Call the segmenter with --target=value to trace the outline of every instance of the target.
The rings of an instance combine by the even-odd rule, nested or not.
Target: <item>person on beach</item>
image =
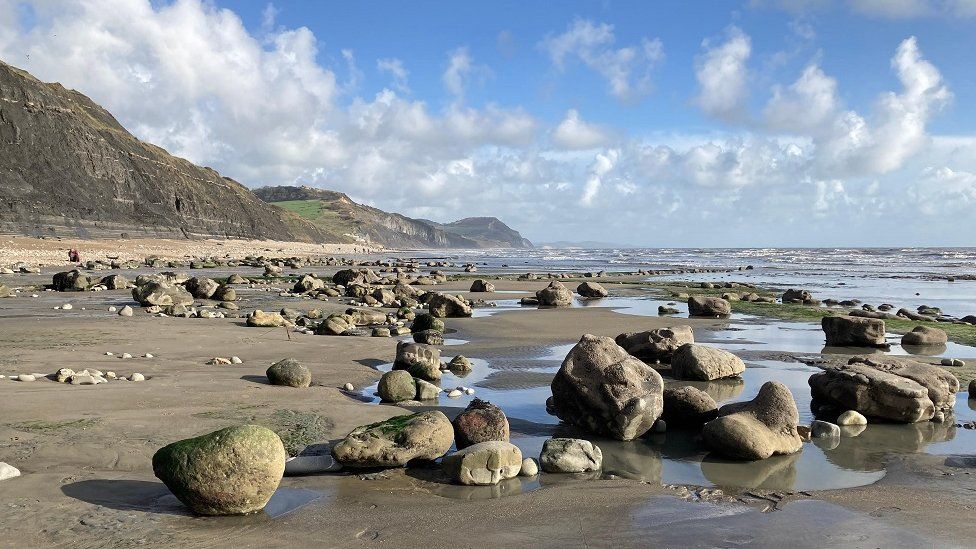
[[[80,263],[80,255],[76,248],[74,250],[73,248],[68,251],[68,257],[70,262],[76,263]]]

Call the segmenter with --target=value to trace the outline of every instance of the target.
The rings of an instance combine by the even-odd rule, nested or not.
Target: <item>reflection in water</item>
[[[909,425],[881,424],[842,427],[840,438],[818,439],[804,444],[800,453],[752,462],[728,461],[709,454],[698,432],[674,430],[627,442],[604,439],[565,425],[545,412],[545,401],[551,394],[548,383],[572,345],[554,345],[531,360],[515,361],[508,356],[474,360],[474,370],[463,379],[463,385],[476,388],[476,396],[498,404],[510,418],[512,443],[518,446],[526,457],[537,457],[545,440],[552,436],[581,437],[596,443],[603,451],[603,471],[589,474],[593,479],[605,474],[657,483],[779,490],[837,489],[874,483],[885,475],[885,459],[891,454],[925,452],[947,454],[971,454],[976,432],[964,431],[959,440],[953,422],[976,419],[976,400],[957,399],[955,417],[943,424],[929,422]],[[741,378],[706,382],[670,380],[668,370],[661,369],[667,387],[693,386],[708,393],[719,405],[752,399],[764,382],[774,380],[784,383],[794,395],[803,425],[814,419],[808,378],[821,369],[803,363],[774,360],[747,360],[747,368]],[[823,349],[823,334],[818,328],[796,323],[757,324],[735,319],[726,331],[705,333],[712,344],[726,349],[745,348],[791,349],[792,344],[818,352]],[[492,487],[452,487],[445,478],[433,481],[435,493],[452,498],[477,499],[516,494],[548,484],[581,480],[579,475],[543,475],[537,479],[517,479]],[[447,412],[465,407],[474,396],[450,399],[442,395],[438,402],[429,403]],[[462,378],[447,372],[440,386],[448,388],[462,384]],[[829,349],[847,355],[865,349]]]

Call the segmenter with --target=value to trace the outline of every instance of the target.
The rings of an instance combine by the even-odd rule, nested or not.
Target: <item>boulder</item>
[[[590,471],[598,471],[602,465],[602,452],[599,447],[586,440],[567,438],[551,438],[544,442],[539,461],[543,471],[551,473],[580,473]]]
[[[478,279],[473,281],[469,291],[473,293],[490,293],[495,291],[495,287],[493,283],[482,279]]]
[[[445,325],[443,321],[428,313],[424,313],[416,316],[411,326],[411,330],[414,332],[433,330],[443,333],[445,330]]]
[[[310,386],[311,380],[311,374],[308,368],[293,358],[287,358],[273,364],[266,372],[269,382],[273,385],[287,386],[301,388]]]
[[[813,300],[812,293],[806,290],[794,289],[788,289],[782,296],[782,302],[785,304],[802,304]]]
[[[593,432],[622,440],[632,440],[648,431],[661,414],[663,405],[663,379],[653,368],[630,355],[610,338],[585,334],[567,355],[551,384],[553,406],[557,416],[562,420]]]
[[[415,399],[417,392],[417,386],[413,377],[406,370],[392,370],[392,371],[384,373],[380,380],[377,388],[377,392],[381,399],[386,402],[398,402]]]
[[[192,296],[197,299],[210,299],[217,290],[220,285],[213,280],[205,277],[193,277],[186,281],[185,286]]]
[[[460,449],[483,442],[492,441],[509,441],[509,423],[503,411],[499,407],[475,397],[466,409],[456,416],[452,423],[454,427],[456,447]]]
[[[345,311],[345,316],[354,326],[366,326],[382,324],[387,322],[386,312],[372,309],[362,309],[350,308]]]
[[[937,366],[910,361],[886,358],[884,362],[855,357],[850,364],[830,367],[811,376],[809,382],[813,398],[830,404],[844,410],[854,410],[866,416],[880,418],[901,423],[912,423],[931,420],[937,412],[949,413],[955,403],[959,382],[952,374]]]
[[[689,296],[687,303],[690,316],[707,317],[719,317],[731,315],[731,304],[727,301],[718,297],[698,296]]]
[[[250,327],[279,327],[284,326],[286,322],[283,316],[278,313],[266,313],[259,309],[247,316],[246,325]]]
[[[810,436],[813,438],[839,438],[841,434],[841,428],[836,424],[819,420],[814,420],[810,426]]]
[[[791,454],[801,449],[802,440],[797,431],[799,413],[791,392],[783,383],[770,381],[763,384],[757,396],[750,401],[728,404],[719,409],[717,418],[705,424],[702,433],[705,444],[718,454],[734,459],[749,460],[765,459],[777,454]]]
[[[444,345],[444,338],[442,332],[434,330],[426,330],[413,333],[413,340],[417,343],[428,345]]]
[[[536,292],[536,297],[539,306],[548,307],[554,307],[567,306],[571,305],[573,297],[573,293],[559,281],[553,280],[547,287]]]
[[[428,303],[428,308],[430,315],[437,318],[460,317],[468,317],[472,316],[472,309],[470,303],[465,300],[462,296],[458,296],[438,293],[433,296]]]
[[[709,394],[699,389],[689,386],[671,388],[665,388],[663,392],[663,412],[661,417],[669,427],[684,428],[699,428],[705,423],[717,417],[717,404]]]
[[[151,459],[155,476],[162,480],[175,496],[195,513],[203,515],[235,515],[252,513],[262,510],[277,488],[284,473],[286,454],[281,439],[272,430],[256,425],[245,425],[223,429],[206,435],[173,443],[160,449]]]
[[[150,281],[145,284],[135,286],[132,290],[132,297],[143,306],[170,306],[177,305],[188,306],[193,304],[194,297],[181,286],[160,282]]]
[[[522,466],[522,454],[518,447],[506,441],[487,441],[469,446],[443,458],[442,467],[445,473],[454,481],[463,485],[494,485],[503,480],[514,478],[519,474]]]
[[[79,270],[75,269],[70,271],[57,273],[53,276],[52,283],[53,290],[64,292],[75,291],[87,291],[93,284],[92,279],[84,274]]]
[[[675,350],[671,358],[672,375],[675,379],[707,381],[732,377],[737,377],[745,371],[745,364],[739,357],[727,351],[698,344],[690,343],[682,346]]]
[[[227,285],[220,285],[211,297],[211,299],[225,303],[232,302],[237,300],[236,290],[232,287]]]
[[[305,293],[321,289],[325,287],[325,281],[309,274],[301,276],[296,282],[293,288],[293,293]]]
[[[442,391],[441,388],[434,384],[422,379],[414,379],[416,386],[416,392],[415,399],[420,401],[437,399]]]
[[[415,377],[435,382],[441,379],[440,364],[440,351],[433,347],[422,344],[398,341],[393,369],[407,370]]]
[[[448,364],[448,368],[451,372],[458,373],[470,372],[473,368],[472,362],[467,358],[462,355],[456,355]]]
[[[884,348],[888,347],[885,337],[886,330],[884,320],[872,318],[845,316],[828,316],[821,319],[821,325],[826,337],[826,346],[853,347],[869,347]]]
[[[590,299],[607,297],[609,293],[603,286],[598,283],[590,282],[583,282],[576,288],[576,293],[585,298],[592,298]]]
[[[15,467],[5,462],[0,462],[0,481],[6,480],[20,476],[21,472]]]
[[[368,284],[366,272],[350,269],[345,269],[339,271],[333,275],[332,280],[337,285],[348,286],[355,283],[364,286]]]
[[[808,378],[813,398],[844,410],[853,410],[869,417],[876,417],[895,422],[910,423],[931,420],[937,412],[950,413],[955,403],[955,394],[959,388],[959,382],[951,373],[937,366],[891,357],[880,359],[853,357],[850,364],[830,367]]]
[[[647,362],[670,362],[673,354],[676,349],[685,344],[694,342],[694,336],[691,326],[681,325],[640,332],[631,332],[618,335],[615,339],[616,343],[622,347],[630,354]]]
[[[119,290],[128,288],[130,286],[130,282],[123,276],[118,274],[114,274],[103,277],[98,284],[104,285],[109,290]]]
[[[942,329],[924,326],[917,326],[911,331],[903,336],[901,342],[902,346],[930,346],[945,345],[948,341],[947,333]]]
[[[384,421],[356,428],[333,448],[332,454],[342,465],[350,467],[400,467],[415,459],[434,460],[441,457],[449,451],[453,443],[453,427],[447,417],[441,411],[429,411],[410,415],[397,416]]]
[[[348,316],[343,314],[332,314],[315,327],[315,333],[322,335],[341,335],[354,326]]]

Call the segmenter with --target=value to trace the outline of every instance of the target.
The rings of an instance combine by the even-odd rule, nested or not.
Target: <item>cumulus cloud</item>
[[[950,215],[954,213],[964,213],[968,217],[971,210],[976,204],[976,173],[954,170],[948,167],[928,167],[923,170],[917,182],[910,187],[909,198],[918,205],[919,211],[924,215],[933,217]]]
[[[747,63],[752,51],[751,39],[738,28],[733,26],[729,28],[727,37],[723,42],[716,44],[710,40],[706,40],[701,44],[705,51],[697,58],[695,73],[700,90],[695,102],[706,113],[721,119],[737,121],[744,117],[745,102],[749,95],[748,84],[749,79]]]
[[[409,72],[405,67],[403,61],[397,58],[383,58],[377,60],[377,70],[382,73],[388,73],[392,78],[392,86],[398,91],[405,93],[410,93],[410,89],[408,83]]]
[[[926,192],[960,204],[972,203],[971,178],[976,171],[976,137],[928,136],[927,125],[952,98],[939,71],[923,57],[915,38],[900,44],[890,64],[901,88],[881,94],[871,109],[860,113],[842,103],[839,82],[813,62],[793,82],[773,88],[765,109],[751,117],[747,110],[751,42],[743,32],[733,28],[721,42],[707,43],[696,67],[701,89],[697,102],[703,110],[732,123],[722,132],[629,136],[573,109],[549,126],[518,105],[472,104],[465,97],[489,72],[464,47],[445,52],[442,83],[448,99],[442,105],[409,96],[409,74],[403,59],[360,59],[344,44],[325,46],[308,28],[282,28],[271,13],[259,31],[250,34],[236,14],[200,0],[118,2],[114,10],[89,0],[35,3],[31,26],[25,28],[14,3],[0,0],[0,57],[45,79],[78,89],[109,109],[137,136],[252,185],[304,183],[344,191],[359,200],[390,210],[443,221],[471,215],[498,215],[530,237],[555,239],[585,233],[587,239],[666,245],[717,245],[807,242],[857,229],[825,220],[883,221],[880,211],[909,220]],[[650,82],[642,83],[660,52],[615,44],[612,27],[577,21],[563,34],[544,41],[556,68],[582,62],[623,97],[638,97]],[[377,90],[368,90],[356,62],[389,76],[390,82]],[[675,230],[658,231],[661,222]]]
[[[854,11],[865,15],[896,19],[902,19],[937,16],[960,17],[976,17],[976,1],[972,0],[848,0]]]
[[[590,124],[581,119],[578,110],[570,109],[563,120],[556,126],[551,135],[552,144],[560,148],[574,150],[591,149],[608,145],[611,139],[609,131],[596,125]]]
[[[638,45],[615,48],[614,26],[604,23],[596,24],[591,21],[576,19],[563,34],[547,36],[539,45],[547,52],[555,68],[563,72],[571,62],[578,61],[588,68],[602,75],[607,82],[610,94],[622,101],[637,101],[647,96],[653,89],[650,72],[664,58],[663,43],[658,39],[643,38]]]

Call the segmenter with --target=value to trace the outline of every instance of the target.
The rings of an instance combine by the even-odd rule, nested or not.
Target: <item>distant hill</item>
[[[395,213],[390,213],[352,201],[347,195],[339,192],[302,186],[278,186],[257,189],[253,192],[263,200],[297,214],[314,223],[325,231],[390,247],[445,248],[455,248],[532,247],[530,242],[496,218],[469,218],[446,224],[439,224],[431,221],[411,218]]]
[[[201,167],[132,136],[110,113],[79,92],[42,82],[25,72],[0,61],[0,231],[38,236],[55,235],[90,237],[117,237],[123,233],[133,237],[214,237],[271,239],[289,241],[342,242],[351,240],[315,224],[294,213],[264,203],[242,185],[206,167]]]
[[[520,233],[514,230],[495,217],[471,217],[445,224],[437,224],[433,222],[428,222],[436,227],[480,242],[482,247],[493,248],[529,248],[534,247],[530,241],[522,237]]]

